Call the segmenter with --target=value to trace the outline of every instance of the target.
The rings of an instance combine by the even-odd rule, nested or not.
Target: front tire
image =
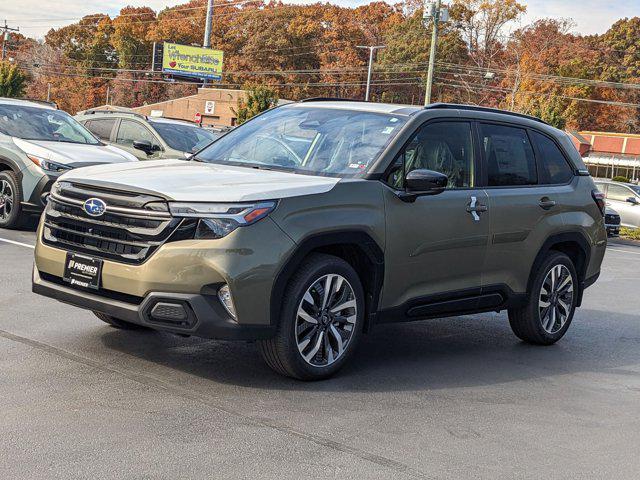
[[[22,190],[20,183],[16,175],[11,171],[0,171],[0,228],[15,229],[23,227],[28,219],[23,213],[21,204],[23,199]]]
[[[302,380],[318,380],[330,377],[335,373],[349,360],[356,348],[362,333],[365,307],[364,294],[361,282],[356,272],[346,261],[334,256],[322,254],[314,254],[308,258],[290,280],[285,292],[281,312],[281,317],[276,334],[273,338],[258,342],[259,349],[266,363],[274,370],[283,375]]]
[[[579,289],[575,267],[571,259],[565,254],[558,252],[552,252],[547,256],[538,269],[533,280],[526,305],[521,308],[509,310],[509,321],[514,334],[523,341],[534,344],[543,345],[550,345],[562,338],[570,326],[576,307]]]

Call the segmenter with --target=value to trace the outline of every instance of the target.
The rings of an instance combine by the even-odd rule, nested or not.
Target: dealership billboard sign
[[[165,42],[163,46],[162,65],[162,72],[177,76],[213,80],[219,80],[222,78],[223,56],[223,52],[219,50],[215,50],[207,48],[183,45]]]

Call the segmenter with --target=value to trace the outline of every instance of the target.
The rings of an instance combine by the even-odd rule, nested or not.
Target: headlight
[[[200,219],[195,232],[195,239],[216,239],[224,237],[239,227],[252,224],[266,217],[276,207],[276,202],[270,202],[225,204],[221,203],[196,203],[174,202],[169,203],[170,212],[175,217],[196,218]]]
[[[73,168],[72,167],[64,165],[33,155],[27,154],[28,158],[35,164],[45,171],[50,172],[54,172],[59,173],[67,171]]]

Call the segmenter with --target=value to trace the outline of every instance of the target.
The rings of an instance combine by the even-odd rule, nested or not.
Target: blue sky
[[[99,12],[114,15],[125,5],[147,5],[157,10],[186,2],[182,0],[51,0],[47,2],[40,0],[1,0],[0,5],[0,20],[8,19],[11,26],[19,26],[22,32],[30,36],[41,37],[52,27],[58,27],[73,22],[80,16]],[[523,20],[524,25],[538,18],[552,17],[572,19],[576,25],[575,31],[583,34],[602,33],[616,20],[626,17],[640,16],[640,0],[619,0],[615,1],[597,0],[581,0],[577,1],[559,0],[519,0],[529,8]],[[370,0],[335,0],[330,3],[348,6],[366,4]],[[284,0],[290,3],[313,3],[314,0]]]

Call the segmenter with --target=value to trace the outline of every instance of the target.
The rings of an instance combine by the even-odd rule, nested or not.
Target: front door
[[[381,307],[386,310],[392,310],[409,317],[424,317],[451,309],[472,310],[475,304],[456,300],[479,296],[489,232],[489,216],[486,193],[480,188],[476,188],[476,163],[471,123],[463,121],[438,121],[421,127],[397,158],[385,183],[390,187],[385,189],[386,231],[385,279]],[[394,193],[404,188],[403,181],[406,173],[415,169],[427,169],[446,174],[450,180],[444,193],[419,197],[412,203],[404,202]]]
[[[122,119],[120,123],[116,137],[116,146],[127,151],[135,156],[140,160],[144,160],[157,159],[161,157],[162,148],[159,141],[151,131],[138,121],[127,119]],[[139,149],[133,147],[134,141],[149,141],[157,150],[153,152],[147,153]]]

